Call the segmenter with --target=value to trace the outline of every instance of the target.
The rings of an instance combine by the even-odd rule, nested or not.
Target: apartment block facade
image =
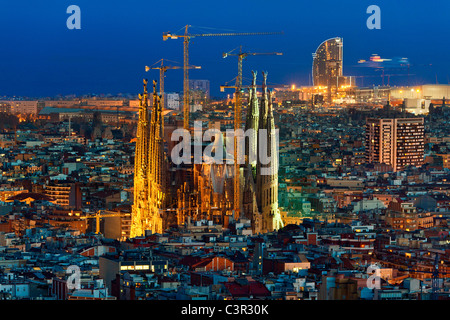
[[[366,136],[365,140],[366,144],[366,163],[373,163],[386,164],[392,167],[392,172],[401,171],[407,166],[422,166],[424,159],[424,118],[385,118],[383,119],[369,118],[366,121]]]

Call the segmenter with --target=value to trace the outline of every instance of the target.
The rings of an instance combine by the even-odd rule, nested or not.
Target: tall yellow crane
[[[159,70],[159,74],[160,80],[159,79],[161,100],[161,104],[165,109],[164,100],[164,86],[165,72],[170,69],[182,69],[182,67],[180,66],[172,66],[164,65],[164,59],[161,59],[151,66],[147,66],[145,67],[145,71],[147,72],[152,69],[156,69]],[[188,69],[201,69],[201,67],[199,66],[189,66]],[[160,62],[160,66],[153,66]]]
[[[163,32],[163,40],[183,38],[184,39],[183,46],[184,50],[183,83],[183,123],[184,129],[189,130],[189,115],[190,109],[189,86],[189,44],[191,39],[197,37],[229,36],[240,36],[261,35],[265,35],[282,34],[282,32],[263,32],[241,33],[212,33],[194,34],[190,34],[188,28],[189,30],[190,25],[186,25],[184,28],[185,31],[184,34],[174,34],[170,32]]]
[[[246,52],[242,52],[242,46],[240,46],[239,53],[232,53],[235,49],[227,53],[223,53],[223,58],[230,56],[238,56],[238,74],[236,78],[235,91],[235,98],[234,121],[234,128],[236,133],[241,127],[241,108],[242,100],[241,102],[242,82],[242,68],[243,60],[249,55],[253,56],[260,55],[282,55],[282,53],[276,52],[264,53]],[[240,180],[239,182],[240,174],[240,165],[238,159],[238,148],[237,135],[235,134],[234,141],[234,206],[235,218],[239,217],[240,211]]]

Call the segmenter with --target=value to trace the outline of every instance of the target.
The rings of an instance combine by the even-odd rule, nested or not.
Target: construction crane
[[[165,72],[170,69],[182,69],[182,67],[180,66],[172,66],[164,65],[164,59],[162,59],[157,62],[151,66],[147,66],[145,67],[145,71],[147,72],[152,69],[156,69],[159,70],[159,74],[160,80],[159,82],[160,86],[161,104],[165,109],[164,100],[164,84]],[[199,66],[190,66],[187,68],[192,69],[201,69],[201,67]],[[160,65],[155,67],[153,66],[155,65],[160,62]]]
[[[239,53],[232,53],[235,49],[227,53],[223,53],[223,58],[227,58],[229,56],[238,56],[238,74],[236,78],[235,91],[235,98],[234,121],[234,125],[235,133],[239,130],[241,126],[241,110],[242,74],[242,68],[243,60],[249,55],[253,56],[260,55],[281,55],[283,54],[278,52],[264,53],[246,52],[242,52],[242,46],[240,46]],[[240,212],[240,188],[239,171],[240,167],[238,157],[237,135],[235,134],[234,141],[234,205],[234,209],[235,217],[238,217]]]
[[[170,32],[163,32],[163,40],[183,38],[184,39],[184,43],[183,47],[184,51],[183,82],[183,121],[184,129],[189,130],[189,114],[190,110],[189,89],[189,44],[191,39],[197,37],[203,37],[226,36],[240,36],[263,35],[267,35],[282,34],[282,32],[263,32],[241,33],[212,33],[194,34],[190,34],[188,28],[189,30],[190,25],[186,25],[184,28],[185,31],[184,34],[174,34]]]
[[[96,229],[95,233],[98,234],[100,234],[100,219],[108,217],[120,217],[124,215],[124,213],[112,211],[102,210],[98,210],[96,213],[92,214],[86,214],[86,216],[80,218],[83,219],[96,219]]]

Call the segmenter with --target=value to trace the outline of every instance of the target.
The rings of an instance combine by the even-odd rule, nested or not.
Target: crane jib
[[[220,36],[238,36],[257,35],[272,35],[283,34],[283,32],[269,32],[265,33],[225,33],[207,34],[189,34],[189,37],[197,37]]]

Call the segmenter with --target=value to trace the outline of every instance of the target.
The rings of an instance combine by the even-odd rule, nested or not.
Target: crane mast
[[[170,66],[164,65],[164,59],[162,59],[155,63],[155,64],[159,62],[160,62],[160,66],[155,66],[157,67],[149,66],[151,67],[146,66],[145,69],[147,71],[154,69],[159,70],[159,78],[160,90],[159,90],[161,97],[161,104],[164,108],[165,107],[164,100],[164,84],[165,74],[167,70],[172,69],[181,69],[181,67],[177,66]]]
[[[241,107],[242,73],[242,61],[246,57],[242,55],[242,48],[241,46],[240,51],[241,54],[238,57],[238,75],[236,79],[235,103],[234,126],[235,131],[234,138],[234,208],[235,218],[239,217],[240,213],[240,165],[238,159],[238,146],[237,133],[240,128],[241,124]]]
[[[151,66],[150,67],[146,66],[144,70],[148,71],[151,69],[155,69],[159,70],[159,76],[160,80],[159,82],[160,86],[160,90],[159,90],[161,97],[161,105],[165,108],[164,88],[164,84],[165,74],[167,70],[172,69],[179,69],[183,68],[185,70],[192,69],[190,68],[197,69],[201,69],[201,67],[199,66],[188,66],[187,68],[178,66],[172,66],[164,65],[164,59],[162,59],[155,63],[156,64],[161,61],[160,65],[155,67]]]
[[[190,38],[188,35],[188,25],[186,25],[185,30],[184,43],[183,48],[184,46],[184,67],[183,90],[184,91],[183,98],[183,126],[185,130],[189,130],[189,118],[190,108],[189,85],[189,44]]]

